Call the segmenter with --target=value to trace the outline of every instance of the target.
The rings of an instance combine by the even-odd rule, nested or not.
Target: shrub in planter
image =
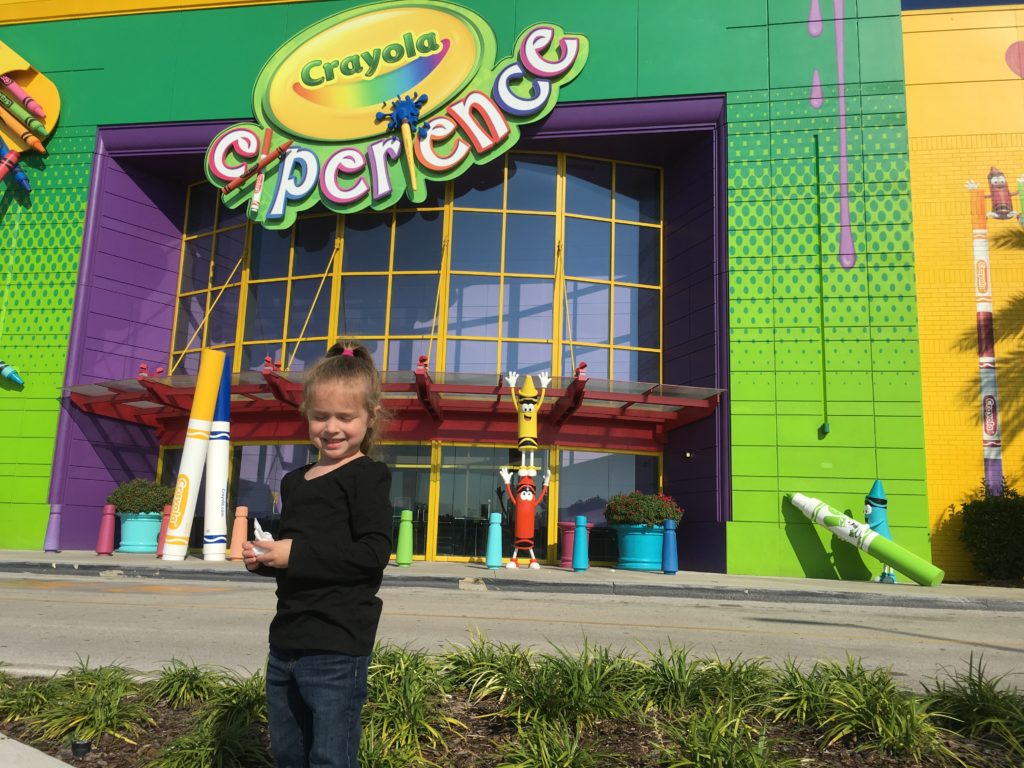
[[[666,520],[680,521],[683,511],[672,497],[661,493],[652,494],[635,491],[627,494],[618,494],[608,501],[605,511],[605,519],[611,525],[626,524],[653,526],[662,524]]]
[[[1004,483],[1002,496],[992,495],[984,486],[968,501],[961,506],[962,527],[960,537],[970,554],[974,567],[987,578],[1015,580],[1024,579],[1024,499],[1017,490]]]
[[[138,478],[120,484],[107,498],[107,503],[115,506],[120,513],[136,513],[161,511],[164,505],[171,503],[173,498],[173,489],[151,480]]]

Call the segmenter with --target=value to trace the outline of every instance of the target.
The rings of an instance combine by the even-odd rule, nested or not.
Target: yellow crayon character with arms
[[[538,378],[541,384],[541,390],[539,395],[530,375],[526,375],[517,393],[516,385],[520,375],[515,371],[510,371],[505,378],[506,382],[511,389],[512,399],[518,415],[518,448],[522,457],[522,463],[518,473],[521,477],[536,476],[537,468],[534,462],[534,454],[538,447],[538,420],[540,408],[551,380],[546,371],[539,374]]]

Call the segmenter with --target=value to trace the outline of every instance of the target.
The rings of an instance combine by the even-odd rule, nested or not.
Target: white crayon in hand
[[[272,535],[269,533],[264,531],[260,525],[257,519],[254,519],[254,539],[257,541],[270,541],[274,540]],[[256,555],[260,555],[267,551],[264,549],[254,545],[253,549]]]

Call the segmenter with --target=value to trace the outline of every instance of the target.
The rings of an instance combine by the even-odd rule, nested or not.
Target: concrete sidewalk
[[[0,766],[7,768],[57,768],[70,765],[40,751],[0,734]]]
[[[892,586],[873,582],[733,575],[685,571],[670,576],[659,572],[635,572],[595,566],[581,573],[549,565],[534,571],[525,568],[490,570],[481,564],[414,561],[410,567],[400,568],[392,563],[385,572],[384,588],[428,588],[650,596],[708,600],[867,605],[894,607],[1024,612],[1024,590],[957,584],[923,587],[906,581]],[[103,557],[87,551],[48,553],[33,551],[4,551],[0,553],[0,572],[52,575],[56,577],[81,576],[207,580],[240,580],[253,578],[240,562],[207,562],[192,556],[181,562],[165,563],[151,555],[117,553]]]

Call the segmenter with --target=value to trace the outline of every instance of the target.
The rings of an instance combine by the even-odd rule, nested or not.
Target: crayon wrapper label
[[[185,475],[180,475],[176,483],[172,506],[172,511],[169,521],[169,530],[177,530],[183,521],[184,514],[187,504],[190,487],[190,479]]]

